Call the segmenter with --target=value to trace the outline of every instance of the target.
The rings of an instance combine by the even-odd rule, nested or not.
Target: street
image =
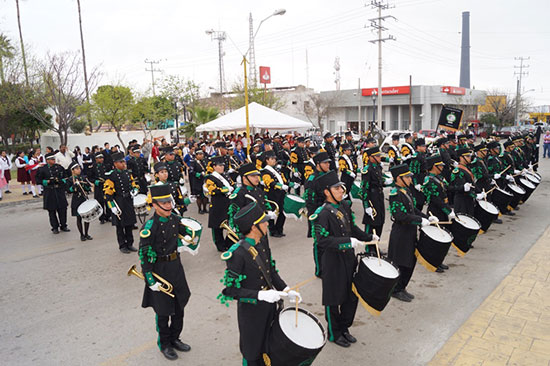
[[[0,206],[0,277],[0,304],[2,315],[0,322],[0,355],[3,365],[123,365],[168,364],[156,346],[155,318],[152,309],[142,309],[140,305],[144,284],[135,277],[126,276],[127,268],[140,262],[136,253],[125,255],[118,251],[114,227],[93,222],[89,230],[94,241],[80,242],[74,218],[69,216],[70,233],[51,234],[46,213],[37,200],[15,206]],[[315,361],[314,365],[423,365],[430,361],[439,349],[519,261],[549,225],[547,204],[550,187],[548,181],[549,163],[543,159],[539,171],[543,177],[542,183],[514,217],[503,217],[503,225],[493,224],[487,233],[479,236],[473,249],[462,258],[451,248],[445,262],[451,268],[443,274],[428,272],[424,267],[417,265],[408,290],[417,297],[410,304],[393,299],[379,317],[375,318],[360,306],[351,332],[359,341],[346,350],[328,342]],[[227,364],[238,366],[241,362],[238,344],[238,333],[235,301],[228,308],[215,299],[222,287],[220,283],[225,267],[211,240],[210,230],[206,227],[207,215],[198,215],[194,204],[186,214],[201,221],[203,228],[200,252],[195,258],[187,253],[182,257],[192,295],[185,311],[185,325],[181,339],[193,347],[189,353],[182,354],[174,364],[199,365]],[[269,241],[282,278],[291,286],[313,276],[312,241],[305,236],[307,222],[287,219],[285,227],[286,237]],[[321,300],[321,281],[316,280],[300,289],[304,302],[300,305],[316,314],[326,326]],[[386,249],[391,223],[388,212],[382,240],[382,249]],[[362,213],[359,201],[353,203],[359,226]],[[135,230],[134,237],[138,247],[139,232]]]

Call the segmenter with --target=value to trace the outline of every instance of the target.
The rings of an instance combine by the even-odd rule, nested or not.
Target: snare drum
[[[474,217],[480,222],[482,231],[486,232],[491,225],[494,220],[498,218],[499,209],[495,205],[490,202],[483,200],[478,200],[477,204],[474,211]]]
[[[354,181],[352,185],[351,192],[351,197],[354,199],[361,200],[360,191],[361,190],[360,187],[361,183],[358,181]]]
[[[509,205],[511,209],[515,209],[518,205],[519,203],[522,199],[526,192],[523,188],[515,184],[509,183],[508,188],[513,195],[514,196]]]
[[[437,268],[441,265],[453,241],[453,236],[447,229],[434,226],[426,226],[421,228],[420,232],[420,236],[415,253],[417,259],[424,267],[430,271],[435,272]]]
[[[391,263],[383,259],[379,259],[375,256],[365,256],[359,262],[358,269],[354,276],[352,286],[352,290],[357,297],[362,306],[370,313],[375,316],[379,316],[381,312],[387,305],[394,288],[398,281],[399,277],[399,270]]]
[[[528,172],[525,176],[533,185],[537,186],[540,184],[541,180],[541,179],[532,173]]]
[[[192,237],[193,243],[193,244],[190,243],[186,243],[189,248],[194,250],[198,247],[202,233],[202,224],[198,221],[192,218],[188,217],[183,217],[181,220],[181,224],[182,224],[190,229],[191,229],[194,234]]]
[[[467,214],[457,213],[457,219],[453,220],[451,227],[451,231],[454,237],[452,245],[457,251],[460,256],[464,256],[469,250],[472,244],[475,240],[481,228],[481,225],[477,219]]]
[[[147,204],[146,202],[147,196],[143,194],[138,194],[133,198],[133,202],[136,215],[146,215],[147,213]]]
[[[78,214],[82,219],[82,221],[86,222],[90,222],[100,217],[103,213],[103,209],[101,205],[97,200],[93,199],[89,199],[84,202],[78,206],[77,210]]]
[[[272,366],[290,366],[311,365],[326,343],[327,339],[327,334],[321,322],[310,312],[302,308],[298,308],[298,322],[296,327],[296,309],[293,307],[289,307],[282,310],[273,322],[267,338],[267,352]]]
[[[301,218],[302,214],[305,214],[304,208],[306,203],[305,204],[305,200],[298,196],[293,194],[286,194],[284,201],[284,205],[283,210],[285,217],[289,218],[290,217],[297,219]]]
[[[520,179],[519,177],[519,184],[525,191],[526,192],[522,199],[523,202],[527,201],[527,200],[535,190],[536,186],[532,183],[526,178],[521,177]]]
[[[491,196],[491,200],[499,209],[501,213],[507,212],[507,208],[514,196],[514,195],[502,189],[498,188],[497,188],[492,192]]]

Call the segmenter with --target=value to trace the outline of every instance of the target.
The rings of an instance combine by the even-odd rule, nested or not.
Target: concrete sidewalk
[[[550,255],[550,229],[548,229],[530,250],[480,306],[439,351],[429,364],[433,366],[444,365],[484,365],[523,365],[550,366],[550,267],[547,262]]]

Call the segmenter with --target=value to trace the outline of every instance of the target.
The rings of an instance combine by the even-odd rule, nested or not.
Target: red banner
[[[382,90],[382,94],[383,96],[388,95],[394,95],[409,94],[410,92],[410,86],[399,86],[395,87],[383,87]],[[368,96],[377,95],[378,93],[378,88],[364,88],[366,89],[362,89],[362,96]]]
[[[267,84],[271,83],[270,67],[262,66],[260,66],[259,69],[260,79],[260,83]]]
[[[461,87],[444,86],[440,88],[442,93],[446,93],[452,95],[465,95],[466,88]]]

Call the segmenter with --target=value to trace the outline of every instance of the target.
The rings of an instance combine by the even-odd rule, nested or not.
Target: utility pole
[[[84,76],[85,87],[86,97],[87,103],[90,104],[89,91],[87,72],[86,63],[84,43],[82,27],[81,8],[80,4],[80,0],[77,0],[77,1],[79,20],[80,36],[81,40],[82,56]],[[92,122],[90,113],[88,110],[87,117],[88,123],[90,130],[90,134],[92,131]]]
[[[17,17],[18,27],[19,31],[21,48],[22,58],[25,76],[26,85],[28,88],[29,84],[28,73],[27,68],[25,52],[24,44],[23,39],[21,23],[20,19],[20,15],[19,0],[16,0]]]
[[[306,71],[306,88],[309,88],[309,68],[308,55],[308,51],[306,48],[305,53]]]
[[[409,78],[409,124],[408,128],[411,132],[412,122],[412,75],[410,75]]]
[[[361,124],[361,93],[360,78],[358,78],[358,88],[357,92],[358,100],[358,132],[359,136],[362,136],[361,131],[362,131]]]
[[[211,40],[218,40],[218,47],[219,69],[219,86],[220,98],[223,94],[224,90],[224,81],[225,79],[224,74],[224,70],[223,57],[225,54],[223,50],[223,43],[226,39],[226,31],[215,31],[212,29],[206,31],[206,34],[211,36]]]
[[[249,13],[249,55],[250,71],[249,69],[250,80],[255,88],[257,81],[257,72],[255,56],[254,37],[254,31],[252,13]]]
[[[529,65],[524,65],[524,61],[530,60],[530,57],[514,57],[515,60],[520,62],[520,66],[514,65],[514,69],[519,69],[519,72],[514,71],[514,76],[518,76],[517,82],[517,86],[515,112],[515,119],[514,124],[519,126],[519,113],[520,107],[521,91],[521,87],[522,77],[528,75],[528,72],[523,71],[524,69],[529,68]]]
[[[154,72],[158,72],[162,71],[159,69],[155,69],[154,66],[155,64],[159,64],[160,62],[160,60],[151,60],[145,59],[145,61],[143,62],[150,64],[150,69],[147,69],[146,67],[145,71],[149,71],[151,72],[152,80],[152,88],[153,96],[156,96],[155,91],[155,85]]]
[[[335,90],[339,91],[340,89],[340,58],[336,56],[334,64],[335,86]]]
[[[383,32],[388,29],[382,25],[382,22],[388,18],[392,18],[395,19],[395,17],[388,15],[382,16],[382,10],[386,10],[390,8],[389,4],[385,3],[385,0],[371,0],[371,6],[374,8],[378,8],[378,17],[376,18],[369,19],[372,28],[378,31],[378,39],[372,40],[368,42],[374,43],[378,43],[378,110],[378,114],[377,118],[376,125],[382,128],[382,58],[382,42],[385,42],[387,40],[396,40],[392,35],[389,35],[385,38],[383,38]]]

